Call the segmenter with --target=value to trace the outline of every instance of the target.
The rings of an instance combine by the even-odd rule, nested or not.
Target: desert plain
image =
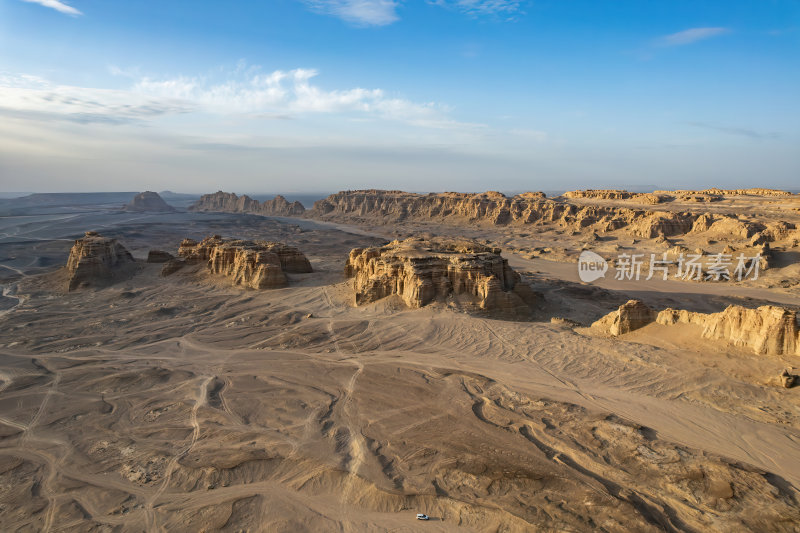
[[[799,531],[800,523],[800,387],[791,388],[800,360],[795,311],[800,307],[800,195],[766,190],[711,191],[623,194],[616,191],[586,191],[558,196],[444,193],[415,195],[396,191],[343,191],[306,208],[277,200],[261,204],[218,192],[168,210],[146,202],[140,208],[57,197],[27,206],[6,200],[0,231],[0,530],[26,531]],[[735,280],[647,277],[650,254],[758,257],[758,278]],[[78,239],[120,243],[132,258],[110,276],[70,283],[69,257]],[[644,256],[641,279],[616,278],[613,263],[604,278],[582,282],[577,259],[585,250],[610,260],[623,254]],[[307,257],[311,272],[291,271],[256,241],[279,242]],[[167,272],[164,262],[147,262],[152,249],[187,258]],[[490,274],[472,271],[474,257],[493,260]],[[248,264],[238,264],[239,241],[249,243]],[[203,238],[221,236],[201,253]]]

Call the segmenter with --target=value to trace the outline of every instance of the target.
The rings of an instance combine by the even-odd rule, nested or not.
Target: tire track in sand
[[[190,422],[193,428],[192,438],[189,444],[169,461],[165,473],[164,480],[154,494],[146,501],[144,510],[145,516],[145,522],[147,531],[164,531],[158,527],[154,508],[154,504],[166,489],[170,482],[172,473],[180,459],[186,455],[193,447],[199,438],[200,428],[197,418],[197,413],[200,407],[206,404],[208,393],[208,386],[215,376],[208,376],[203,380],[190,415]]]

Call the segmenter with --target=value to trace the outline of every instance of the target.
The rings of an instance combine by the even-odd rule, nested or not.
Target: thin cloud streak
[[[398,2],[391,0],[301,0],[314,11],[325,14],[332,15],[359,26],[383,26],[391,24],[400,19],[396,11],[399,6]]]
[[[691,44],[703,40],[729,33],[731,29],[722,27],[700,27],[698,28],[692,28],[661,37],[657,42],[658,45],[667,47],[672,46],[681,46]]]
[[[55,10],[68,15],[75,16],[79,16],[83,14],[83,13],[75,8],[64,3],[58,0],[21,0],[25,2],[38,4]]]
[[[521,11],[523,0],[428,0],[430,4],[444,7],[457,9],[465,13],[473,16],[488,15],[512,15]]]

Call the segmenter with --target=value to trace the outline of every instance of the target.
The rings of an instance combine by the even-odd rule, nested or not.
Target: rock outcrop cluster
[[[603,232],[622,230],[635,237],[654,238],[684,235],[703,226],[718,235],[721,240],[751,240],[763,243],[787,236],[790,231],[797,233],[796,225],[786,222],[773,222],[766,224],[727,214],[702,214],[697,212],[642,209],[612,205],[597,205],[546,198],[543,194],[529,193],[508,197],[496,191],[478,194],[456,193],[440,193],[418,194],[399,191],[359,190],[339,192],[316,202],[308,214],[314,218],[361,222],[374,222],[435,221],[448,224],[495,225],[542,225],[555,224],[569,231],[584,232],[588,231]]]
[[[536,298],[528,285],[521,282],[518,274],[510,268],[498,249],[486,247],[470,241],[438,239],[431,240],[408,239],[403,241],[394,241],[383,247],[359,248],[352,250],[345,267],[345,275],[352,277],[357,305],[373,302],[391,295],[398,295],[410,308],[420,308],[436,300],[443,301],[451,297],[468,310],[477,310],[511,315],[518,314],[529,315]]]
[[[280,195],[271,200],[260,202],[246,195],[238,196],[233,193],[219,191],[215,193],[203,195],[196,203],[189,207],[189,211],[222,212],[252,214],[267,216],[298,216],[304,214],[306,208],[299,202],[290,202]]]
[[[123,206],[123,210],[131,212],[174,212],[176,209],[165,202],[158,193],[150,191],[146,191],[136,195],[129,204]]]
[[[632,300],[592,324],[591,328],[614,337],[624,334],[654,322],[665,325],[692,324],[701,327],[701,337],[710,340],[719,340],[737,346],[748,348],[758,355],[793,355],[800,356],[800,328],[798,324],[796,311],[777,306],[762,306],[755,309],[751,309],[736,305],[731,305],[721,312],[708,314],[668,308],[657,313],[640,301]]]
[[[211,273],[223,275],[231,278],[234,284],[259,289],[264,289],[285,287],[288,283],[285,273],[305,273],[313,271],[309,261],[298,249],[278,242],[254,241],[231,239],[223,239],[219,236],[210,236],[199,242],[187,238],[180,244],[178,255],[187,263],[205,263]],[[170,270],[175,267],[180,268],[177,264],[171,264]],[[161,271],[164,276],[172,272]]]
[[[80,288],[85,287],[106,285],[123,276],[129,275],[134,268],[135,260],[125,247],[115,239],[104,237],[93,231],[87,231],[84,237],[76,240],[70,251],[66,267],[68,279],[66,288],[70,291]]]

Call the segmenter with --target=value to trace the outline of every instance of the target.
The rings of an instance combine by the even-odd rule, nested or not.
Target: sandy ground
[[[392,299],[357,308],[342,269],[349,248],[378,244],[390,230],[282,219],[210,214],[128,215],[94,212],[55,218],[2,220],[0,253],[6,302],[0,321],[0,520],[4,530],[61,531],[797,531],[800,520],[800,403],[797,389],[776,388],[768,381],[791,362],[701,340],[692,326],[668,328],[654,324],[618,339],[593,338],[555,316],[586,325],[634,294],[652,305],[717,310],[734,301],[794,303],[792,291],[679,281],[623,286],[609,279],[590,286],[576,282],[575,263],[548,261],[513,253],[510,261],[543,296],[534,321],[504,321],[468,315],[444,303],[413,312]],[[217,233],[226,236],[280,240],[302,248],[316,272],[291,276],[290,288],[268,291],[242,290],[191,268],[161,279],[158,265],[142,264],[134,277],[103,289],[63,294],[58,271],[73,239],[89,228],[120,239],[140,259],[150,247],[174,251],[181,238]],[[431,522],[415,521],[417,511],[429,514]],[[485,230],[485,239],[500,240],[504,235]]]

